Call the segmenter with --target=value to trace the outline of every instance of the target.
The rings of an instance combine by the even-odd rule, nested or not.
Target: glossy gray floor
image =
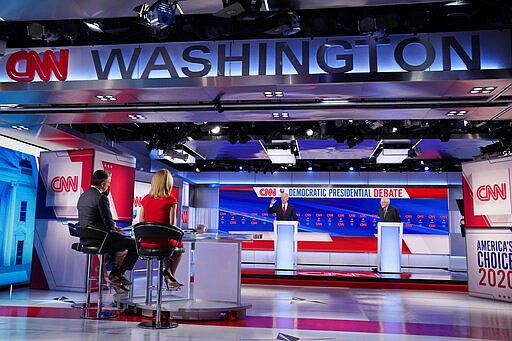
[[[379,340],[512,340],[512,306],[508,303],[471,297],[462,292],[308,287],[298,287],[243,285],[242,292],[243,303],[252,304],[252,309],[248,310],[246,318],[238,321],[182,322],[178,328],[170,330],[145,330],[137,327],[137,317],[114,320],[84,320],[77,317],[77,310],[70,308],[71,302],[83,300],[83,294],[63,292],[38,291],[25,288],[0,292],[0,340],[143,340],[306,340]],[[108,302],[112,300],[112,296],[107,294],[104,299]]]

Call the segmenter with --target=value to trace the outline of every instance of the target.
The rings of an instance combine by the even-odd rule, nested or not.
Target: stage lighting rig
[[[178,1],[171,2],[164,0],[159,0],[151,5],[146,3],[138,6],[133,9],[139,13],[139,17],[144,25],[152,28],[157,31],[158,31],[172,25],[175,20],[175,14],[177,7]]]

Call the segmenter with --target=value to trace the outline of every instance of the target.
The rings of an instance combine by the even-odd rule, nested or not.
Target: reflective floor
[[[80,320],[81,310],[70,307],[73,302],[82,301],[85,295],[79,293],[39,291],[22,288],[0,292],[0,340],[9,340],[202,340],[381,340],[512,340],[512,306],[508,303],[472,297],[463,292],[456,292],[380,289],[305,287],[250,285],[242,285],[242,303],[253,305],[244,319],[229,319],[218,321],[180,321],[177,329],[163,330],[150,330],[138,328],[137,323],[148,318],[124,314],[112,320]],[[112,294],[106,293],[104,296],[107,308],[112,300]]]

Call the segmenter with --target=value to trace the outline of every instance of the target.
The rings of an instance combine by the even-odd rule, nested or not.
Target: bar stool
[[[68,223],[68,229],[70,236],[79,238],[80,237],[80,233],[79,223]],[[90,308],[91,306],[90,302],[85,302],[83,303],[74,303],[70,306],[73,308],[86,308],[84,307]],[[81,252],[82,244],[81,244],[77,242],[71,245],[71,248],[77,252]],[[87,254],[86,265],[86,270],[89,269],[90,265],[92,261],[92,254]]]
[[[166,329],[175,328],[179,325],[176,322],[162,321],[161,315],[163,272],[163,259],[166,257],[172,256],[175,251],[181,248],[169,247],[145,247],[141,246],[141,238],[157,238],[174,240],[178,242],[182,239],[184,232],[179,228],[175,226],[165,224],[148,222],[142,222],[134,225],[134,234],[138,253],[141,258],[150,259],[149,262],[154,258],[158,259],[157,288],[156,317],[155,321],[142,322],[138,324],[138,327],[152,329]],[[147,285],[148,287],[152,284],[148,281]]]
[[[117,313],[102,311],[103,303],[102,304],[103,284],[103,274],[105,266],[105,255],[112,252],[105,247],[105,244],[109,235],[108,231],[103,230],[88,226],[88,227],[80,229],[80,238],[84,240],[93,241],[91,245],[85,245],[81,242],[72,244],[72,248],[80,252],[87,254],[88,259],[87,263],[88,263],[86,279],[86,300],[84,308],[84,313],[79,317],[86,319],[104,319],[117,317]],[[97,310],[95,315],[90,315],[91,301],[90,303],[91,289],[91,282],[97,279],[98,283],[98,293]],[[92,256],[95,254],[99,255],[99,265],[98,276],[97,278],[92,276]]]

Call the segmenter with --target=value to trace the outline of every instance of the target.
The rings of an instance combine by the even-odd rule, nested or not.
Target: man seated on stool
[[[281,221],[298,221],[294,206],[288,203],[289,194],[285,193],[281,193],[281,205],[275,205],[276,199],[272,197],[270,205],[267,211],[270,214],[276,214],[276,220]]]
[[[77,206],[79,221],[79,225],[82,229],[88,227],[92,227],[111,232],[105,244],[105,248],[111,250],[118,252],[122,252],[127,251],[125,256],[119,265],[113,265],[109,278],[117,294],[130,290],[125,286],[132,283],[123,275],[126,270],[132,270],[138,258],[135,240],[120,233],[117,228],[111,214],[109,201],[107,195],[109,193],[112,175],[108,170],[98,170],[94,172],[92,180],[92,186],[80,196]],[[85,245],[97,245],[98,240],[85,240],[81,238],[80,242]]]

